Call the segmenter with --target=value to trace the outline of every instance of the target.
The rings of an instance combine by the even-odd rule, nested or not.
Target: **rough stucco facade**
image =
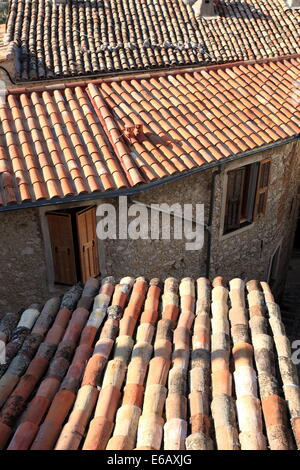
[[[281,243],[280,261],[278,268],[278,285],[283,286],[289,256],[292,245],[299,204],[298,199],[300,143],[296,142],[265,151],[223,166],[216,179],[211,236],[211,252],[209,262],[209,278],[221,273],[226,278],[240,277],[244,279],[267,279],[271,257],[277,247]],[[52,285],[49,270],[49,241],[45,235],[45,212],[54,208],[50,207],[41,209],[29,209],[0,213],[1,230],[0,235],[1,257],[0,282],[0,316],[6,311],[19,309],[35,301],[43,301],[52,294],[65,290]],[[209,236],[206,229],[204,247],[199,251],[186,251],[185,246],[186,240],[106,240],[99,243],[101,275],[111,274],[119,278],[125,275],[152,277],[160,274],[162,278],[169,276],[183,277],[187,276],[198,277],[206,274]],[[255,221],[247,227],[223,236],[222,232],[227,182],[226,171],[272,156],[271,177],[265,216]],[[130,198],[145,204],[204,204],[205,212],[205,224],[209,222],[212,174],[214,170],[207,170],[195,174],[138,194]],[[81,206],[95,203],[110,202],[118,209],[118,199],[80,202]],[[65,207],[61,204],[56,210]]]

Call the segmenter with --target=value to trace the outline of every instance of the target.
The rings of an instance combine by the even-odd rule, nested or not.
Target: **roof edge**
[[[167,68],[145,72],[145,70],[141,71],[132,71],[125,73],[119,72],[114,76],[105,76],[90,80],[87,79],[64,83],[57,83],[49,85],[43,85],[20,88],[13,88],[8,90],[8,93],[17,95],[25,93],[49,91],[53,90],[79,87],[83,87],[89,84],[94,84],[115,82],[140,78],[148,79],[150,78],[161,77],[169,75],[174,75],[180,73],[194,73],[194,72],[202,69],[209,70],[217,70],[236,67],[243,65],[247,66],[248,65],[269,63],[274,62],[282,62],[283,60],[300,59],[300,54],[289,54],[291,55],[277,56],[277,57],[254,60],[242,61],[225,63],[210,65],[198,65],[180,68],[181,67],[169,69]],[[60,80],[66,80],[66,78],[59,79]]]
[[[97,192],[73,196],[67,196],[63,198],[58,198],[13,204],[0,207],[0,213],[5,212],[23,209],[35,208],[49,206],[99,199],[115,198],[115,197],[138,194],[180,179],[210,169],[224,166],[228,163],[257,154],[258,153],[282,146],[296,141],[300,139],[300,132],[294,136],[269,144],[264,145],[239,154],[228,157],[224,160],[219,160],[209,164],[194,168],[183,173],[177,173],[174,175],[157,180],[153,182],[119,190],[111,190],[104,192]]]

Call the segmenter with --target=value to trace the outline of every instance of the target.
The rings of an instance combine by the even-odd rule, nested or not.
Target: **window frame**
[[[225,174],[226,178],[224,188],[224,199],[221,223],[221,237],[226,237],[237,232],[237,231],[244,230],[253,225],[253,223],[265,214],[271,177],[271,157],[268,157],[261,160],[249,161],[247,163],[228,169]],[[245,182],[246,178],[244,176],[243,187],[240,194],[240,206],[245,212],[246,216],[242,221],[242,210],[239,216],[240,220],[239,224],[236,224],[236,228],[229,228],[226,224],[227,220],[228,202],[228,197],[230,197],[229,189],[230,173],[237,172],[244,169],[246,175],[247,167],[253,168],[250,171],[250,178],[249,176],[246,190],[245,187]],[[263,169],[268,163],[267,184],[263,186],[258,185],[263,174]],[[261,193],[265,196],[264,201],[263,210],[258,213],[258,204]],[[247,189],[247,201],[245,206],[244,198]],[[249,188],[251,188],[251,194],[249,200]]]
[[[38,208],[38,215],[40,222],[40,226],[42,235],[44,256],[46,269],[48,291],[55,294],[62,291],[61,290],[64,286],[55,282],[55,277],[51,246],[51,242],[47,218],[47,213],[53,211],[75,208],[82,209],[89,204],[93,205],[97,207],[101,202],[95,198],[88,201],[80,201],[73,203],[66,203],[42,206]],[[103,276],[107,275],[106,256],[106,247],[105,242],[97,237],[99,260],[100,271]]]
[[[54,283],[57,285],[73,285],[80,281],[84,283],[91,277],[97,277],[100,273],[99,256],[96,231],[96,205],[88,205],[81,207],[71,207],[47,212],[46,216],[48,220],[48,228],[50,237],[54,271]],[[69,257],[68,264],[69,270],[63,267],[60,260]],[[61,255],[57,256],[57,251],[54,253],[55,240],[57,242],[58,253],[61,249]],[[58,218],[65,219],[63,224],[57,223]],[[60,235],[64,232],[64,238]],[[66,248],[67,244],[67,253],[65,256]],[[89,273],[89,267],[91,272]]]
[[[257,182],[256,197],[254,211],[254,218],[256,219],[265,215],[267,203],[269,186],[270,185],[271,167],[271,158],[266,158],[260,162],[259,172],[258,175]],[[262,186],[260,186],[262,177],[266,175],[263,174],[264,168],[267,164],[269,167],[267,177],[267,183]],[[260,201],[260,197],[264,194],[264,202],[262,210],[259,210]]]

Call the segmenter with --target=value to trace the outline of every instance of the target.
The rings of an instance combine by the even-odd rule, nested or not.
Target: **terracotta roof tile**
[[[201,65],[267,58],[299,53],[299,11],[287,9],[283,0],[251,0],[247,3],[238,3],[233,0],[216,3],[216,17],[209,19],[195,16],[192,7],[181,0],[152,0],[138,4],[132,0],[113,0],[106,4],[100,2],[95,4],[92,0],[81,2],[72,0],[64,4],[57,4],[44,0],[33,0],[29,2],[18,0],[12,0],[6,30],[5,41],[17,43],[19,55],[18,80],[50,79],[54,78],[125,71],[177,66]],[[275,69],[286,70],[286,63]],[[253,74],[260,68],[253,66]],[[230,75],[234,79],[235,69]]]
[[[266,282],[250,281],[246,284],[236,277],[227,284],[222,277],[216,277],[212,283],[202,277],[197,280],[168,278],[162,283],[157,277],[148,282],[143,278],[124,277],[117,285],[111,276],[101,280],[89,279],[84,287],[74,286],[61,300],[54,298],[48,301],[41,311],[33,305],[21,315],[7,314],[0,324],[0,340],[6,342],[8,364],[0,369],[0,448],[12,450],[39,449],[73,450],[83,449],[131,450],[135,449],[170,450],[266,450],[285,450],[299,448],[300,392],[296,368],[291,359],[291,348],[282,323],[280,311]]]
[[[177,173],[181,173],[232,156],[238,157],[240,153],[298,135],[300,127],[300,115],[297,86],[294,78],[299,76],[300,64],[299,56],[288,59],[280,59],[253,65],[249,64],[218,66],[190,71],[146,74],[139,77],[115,78],[63,85],[9,90],[7,102],[0,107],[0,183],[1,205],[28,202],[36,202],[41,199],[51,201],[52,197],[97,193],[142,185]],[[263,80],[266,72],[269,80]]]

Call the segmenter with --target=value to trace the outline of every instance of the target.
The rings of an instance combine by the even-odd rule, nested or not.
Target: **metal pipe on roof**
[[[209,214],[208,221],[208,232],[207,239],[208,247],[207,245],[206,267],[206,277],[209,277],[210,271],[211,246],[212,238],[212,224],[214,208],[214,198],[215,194],[216,178],[221,172],[222,170],[222,166],[220,166],[217,170],[212,173],[211,189],[210,200]]]
[[[16,84],[18,83],[14,81],[11,76],[7,69],[6,69],[2,66],[0,66],[0,69],[4,71],[7,75],[12,84]]]

